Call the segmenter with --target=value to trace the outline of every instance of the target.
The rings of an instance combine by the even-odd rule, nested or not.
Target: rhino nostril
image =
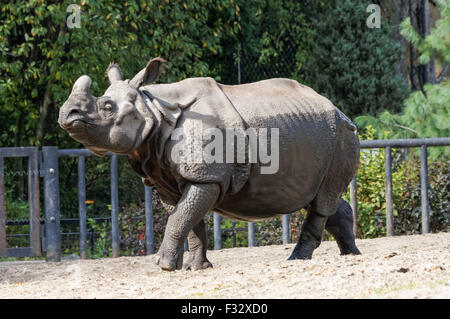
[[[73,110],[70,110],[67,116],[69,118],[75,115],[79,115],[81,113],[80,110],[76,109],[71,109]]]

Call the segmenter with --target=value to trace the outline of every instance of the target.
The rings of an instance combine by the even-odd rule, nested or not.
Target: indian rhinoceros
[[[59,124],[69,135],[100,157],[109,151],[119,154],[126,154],[132,167],[142,178],[144,184],[156,187],[162,202],[169,212],[164,238],[155,261],[163,270],[187,269],[196,270],[212,266],[207,257],[207,235],[203,216],[212,210],[226,217],[238,220],[255,221],[290,213],[306,207],[307,214],[297,243],[289,259],[311,259],[314,249],[320,245],[324,228],[334,236],[342,254],[359,254],[352,229],[352,211],[350,206],[341,196],[356,173],[359,165],[359,142],[354,124],[326,98],[318,94],[312,89],[293,80],[278,78],[240,85],[223,85],[210,78],[189,78],[173,84],[150,84],[159,79],[166,62],[163,58],[154,58],[132,79],[123,80],[118,64],[110,64],[107,70],[110,85],[102,97],[96,98],[89,93],[91,79],[84,74],[75,82],[71,94],[59,111]],[[174,138],[175,133],[181,129],[197,134],[199,121],[205,129],[242,131],[276,129],[271,136],[263,136],[257,145],[277,153],[275,169],[263,172],[268,160],[258,154],[250,160],[253,150],[248,146],[249,136],[245,137],[246,145],[228,147],[230,143],[215,152],[244,152],[244,160],[237,160],[240,154],[223,161],[184,161],[174,155],[188,152],[194,146],[183,136],[184,144],[180,147],[180,138]],[[189,257],[183,266],[184,241],[188,237]],[[207,143],[203,139],[199,146],[205,147]]]

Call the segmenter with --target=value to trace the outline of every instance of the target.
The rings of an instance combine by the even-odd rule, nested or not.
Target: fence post
[[[80,253],[81,259],[87,259],[87,226],[86,197],[85,174],[85,156],[79,156],[78,159],[78,200],[80,231]]]
[[[427,147],[423,144],[421,147],[421,153],[420,157],[421,165],[420,175],[421,181],[421,197],[422,219],[422,233],[425,234],[430,232],[429,208],[428,187],[427,151]]]
[[[356,238],[358,227],[358,211],[357,190],[357,179],[356,175],[355,175],[350,184],[350,204],[352,209],[353,219],[353,231],[355,238]]]
[[[248,247],[254,247],[255,245],[255,226],[253,222],[248,222]]]
[[[233,247],[236,247],[237,246],[236,229],[236,220],[232,220],[232,229],[233,243]]]
[[[39,187],[39,171],[38,156],[39,154],[37,146],[33,152],[28,158],[28,199],[29,203],[30,237],[30,244],[33,257],[34,256],[41,256],[40,224],[40,210]]]
[[[154,232],[153,227],[154,229],[153,222],[154,224],[153,217],[152,192],[152,188],[151,187],[145,186],[145,214],[146,226],[145,231],[146,231],[145,235],[146,241],[146,254],[149,255],[154,253]]]
[[[4,187],[4,162],[3,157],[0,157],[0,257],[5,257],[5,259],[8,255],[6,237],[6,212],[5,208]]]
[[[112,155],[111,158],[111,203],[112,209],[111,213],[112,229],[112,257],[116,258],[120,256],[119,228],[119,218],[118,189],[118,160],[117,155]]]
[[[44,192],[45,214],[46,238],[46,242],[47,246],[46,251],[46,261],[59,262],[61,259],[61,245],[60,222],[60,212],[59,189],[59,179],[58,156],[58,148],[54,146],[42,147],[44,171]]]
[[[386,228],[387,236],[393,236],[394,234],[393,206],[392,182],[392,166],[391,149],[390,145],[385,148],[385,181],[386,203]]]
[[[282,216],[282,231],[283,235],[282,236],[282,240],[283,244],[287,244],[290,243],[290,214],[286,214]]]
[[[213,213],[214,223],[214,248],[215,250],[219,250],[222,248],[221,231],[221,224],[222,216],[216,213]]]

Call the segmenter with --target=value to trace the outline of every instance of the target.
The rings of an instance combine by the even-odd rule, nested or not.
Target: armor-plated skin
[[[295,81],[286,79],[273,79],[236,86],[223,85],[210,78],[192,78],[171,84],[149,84],[159,78],[165,60],[154,58],[131,80],[123,80],[118,66],[113,64],[106,70],[112,86],[98,99],[89,94],[90,79],[86,75],[77,80],[71,94],[60,111],[59,123],[69,134],[96,154],[102,156],[108,151],[128,155],[131,166],[142,178],[144,184],[156,187],[163,203],[170,213],[163,242],[158,253],[157,262],[163,270],[181,269],[183,262],[183,241],[188,238],[190,255],[184,269],[201,269],[212,266],[206,257],[207,239],[203,217],[211,209],[225,216],[238,220],[253,221],[294,212],[305,207],[308,211],[299,240],[290,259],[310,259],[315,248],[319,246],[324,227],[336,238],[342,254],[359,254],[352,231],[352,212],[350,206],[340,197],[357,171],[359,163],[359,144],[355,126],[329,100]],[[278,169],[270,174],[262,174],[261,167],[265,166],[258,157],[256,162],[227,162],[200,163],[178,162],[172,156],[179,142],[171,135],[180,127],[187,132],[195,131],[199,121],[204,129],[254,130],[277,128],[280,139],[268,138],[269,147],[278,140],[279,161]],[[193,145],[185,145],[183,153]]]

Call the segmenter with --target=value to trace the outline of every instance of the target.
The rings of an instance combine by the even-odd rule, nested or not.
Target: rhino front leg
[[[206,256],[207,248],[207,237],[206,226],[203,218],[189,233],[188,238],[189,252],[189,256],[187,262],[182,266],[186,270],[194,270],[205,269],[213,266],[209,261]]]
[[[175,212],[176,204],[177,203],[174,204],[166,199],[160,196],[160,201],[164,209],[168,214],[169,216],[173,214]],[[183,262],[184,247],[183,246],[183,251],[179,251],[177,254],[176,269],[180,269]],[[160,254],[164,251],[160,248],[156,255],[156,261],[158,265],[161,256]]]
[[[190,184],[186,186],[182,197],[175,208],[174,212],[169,216],[165,231],[164,238],[157,256],[156,263],[164,270],[172,271],[176,269],[181,269],[182,265],[182,256],[184,252],[183,245],[188,233],[193,229],[195,225],[199,224],[207,212],[213,207],[217,200],[220,192],[220,187],[216,184]]]

